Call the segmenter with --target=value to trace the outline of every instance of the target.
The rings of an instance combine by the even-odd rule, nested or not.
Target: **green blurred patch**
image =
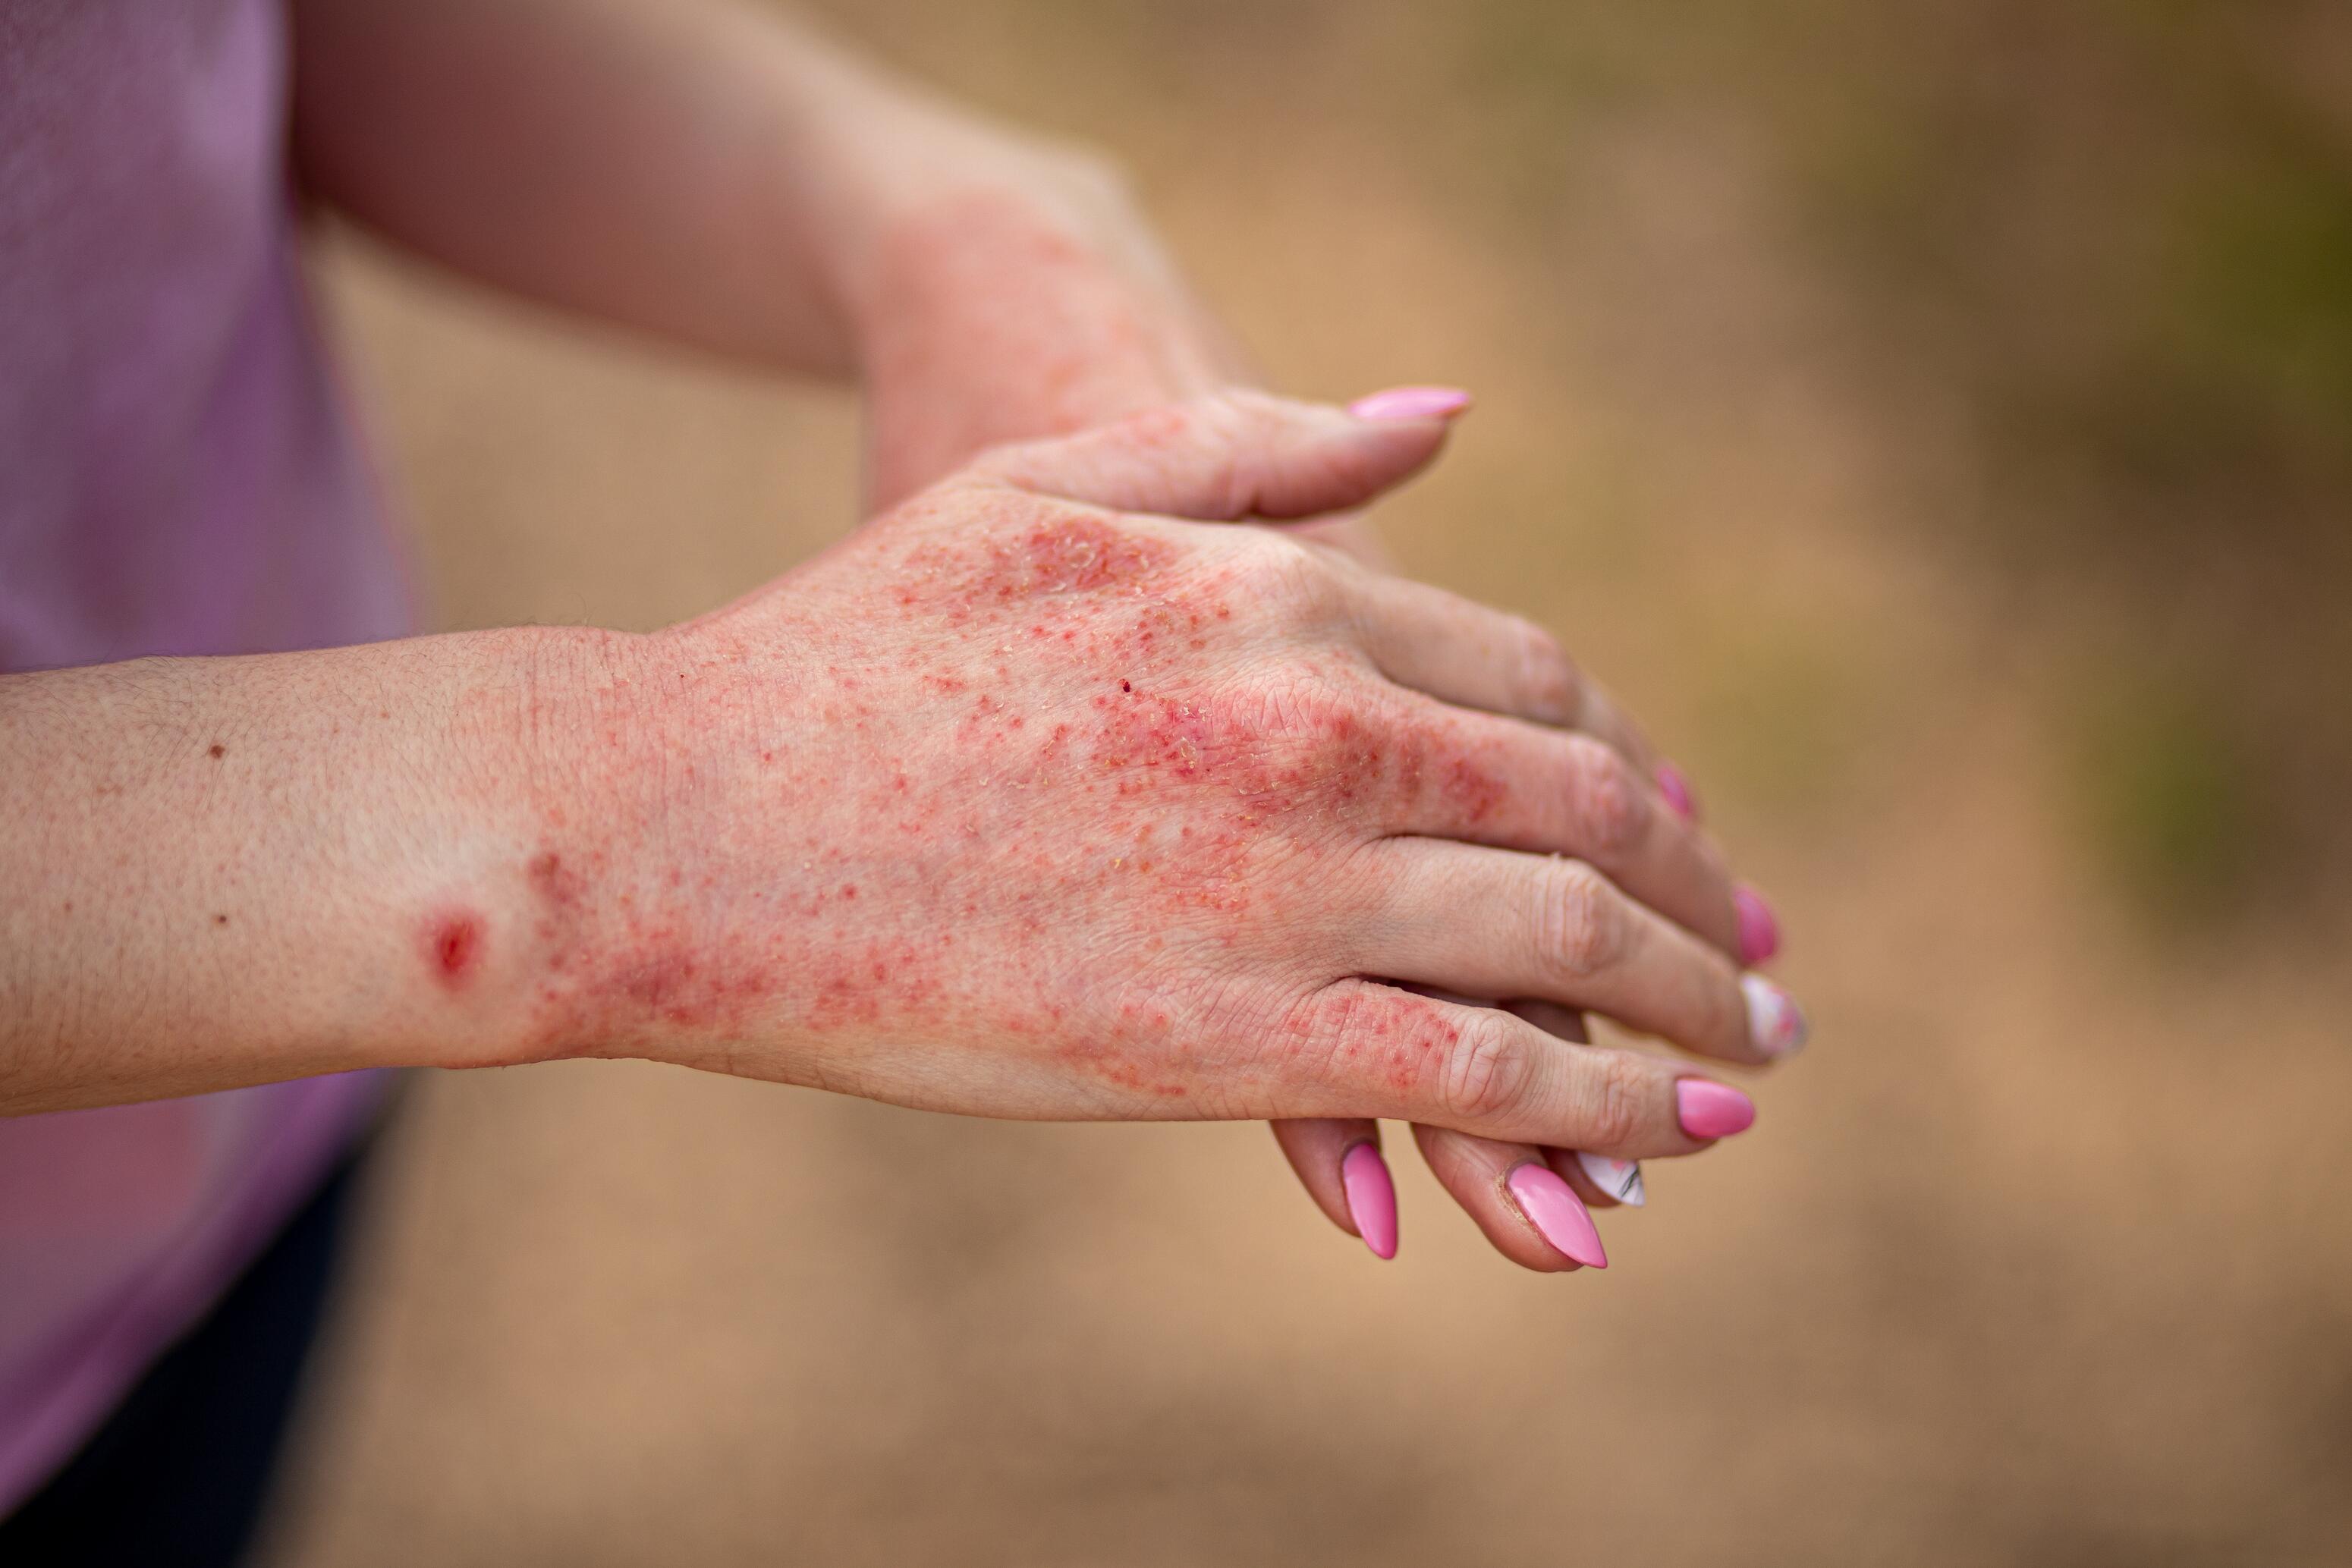
[[[2216,692],[2188,681],[2109,674],[2086,685],[2062,716],[2068,739],[2063,754],[2075,815],[2095,861],[2113,886],[2156,926],[2202,924],[2243,904],[2273,845],[2256,750],[2231,720],[2233,708]]]
[[[2182,374],[2250,406],[2276,434],[2284,459],[2318,462],[2352,460],[2352,175],[2305,148],[2231,159],[2181,195],[2173,213],[2171,344]]]

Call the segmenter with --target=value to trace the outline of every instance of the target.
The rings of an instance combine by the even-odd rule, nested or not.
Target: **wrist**
[[[754,1035],[775,1042],[796,1031],[798,965],[782,960],[804,947],[796,923],[809,865],[825,856],[818,802],[777,788],[788,760],[826,755],[810,724],[790,627],[772,620],[755,644],[733,635],[724,614],[646,636],[563,635],[518,649],[519,696],[488,750],[514,803],[498,823],[499,868],[484,888],[514,962],[498,975],[494,1046],[480,1064],[510,1064],[576,1057],[635,1057],[725,1069],[733,1041]],[[736,864],[740,843],[779,832],[781,821],[797,821],[807,839],[801,852]],[[740,883],[761,890],[751,904],[725,894]],[[772,821],[745,825],[745,810]]]
[[[850,99],[812,131],[832,147],[818,159],[828,172],[824,254],[814,258],[835,299],[857,363],[870,375],[877,354],[891,343],[930,331],[943,320],[995,313],[1037,273],[1055,274],[1102,249],[1104,214],[1132,211],[1126,178],[1112,160],[1089,147],[1034,137],[875,80],[843,89]]]
[[[415,793],[450,814],[429,828],[439,847],[436,869],[410,894],[410,944],[432,1032],[425,1061],[446,1067],[512,1065],[583,1053],[593,1045],[565,1026],[577,977],[568,972],[593,910],[578,888],[585,872],[623,867],[650,816],[642,800],[659,761],[645,735],[659,697],[648,638],[591,628],[521,628],[466,634],[446,704],[446,743],[425,747],[440,759],[436,775]]]

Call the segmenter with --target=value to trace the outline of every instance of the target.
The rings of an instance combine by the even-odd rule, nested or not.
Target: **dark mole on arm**
[[[226,748],[222,744],[215,743],[209,747],[209,756],[215,759],[221,759],[225,755]]]

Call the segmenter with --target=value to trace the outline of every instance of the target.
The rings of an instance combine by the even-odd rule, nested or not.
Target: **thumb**
[[[1451,419],[1468,406],[1469,394],[1446,388],[1412,386],[1373,394],[1344,409],[1237,389],[1153,410],[1073,436],[1001,448],[979,460],[974,472],[1036,492],[1122,510],[1151,512],[1192,519],[1294,518],[1360,507],[1423,468],[1443,446]]]

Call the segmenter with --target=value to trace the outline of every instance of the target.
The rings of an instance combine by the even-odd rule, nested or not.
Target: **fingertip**
[[[1467,410],[1473,402],[1472,394],[1460,388],[1431,384],[1410,384],[1385,389],[1362,396],[1347,405],[1349,413],[1362,421],[1387,423],[1423,420],[1451,420]]]
[[[1677,816],[1686,821],[1695,821],[1699,815],[1696,797],[1685,774],[1672,762],[1662,760],[1654,766],[1654,778],[1660,794]]]
[[[1360,1237],[1373,1254],[1383,1260],[1392,1260],[1397,1253],[1399,1239],[1398,1214],[1392,1176],[1379,1149],[1369,1142],[1352,1145],[1341,1162],[1342,1184],[1349,1214]]]
[[[1808,1042],[1810,1028],[1802,1010],[1787,990],[1760,975],[1750,973],[1741,976],[1739,985],[1748,1010],[1749,1036],[1753,1046],[1769,1060],[1779,1060],[1799,1053]]]
[[[1521,1214],[1549,1246],[1575,1263],[1600,1270],[1608,1268],[1607,1255],[1586,1206],[1564,1179],[1544,1164],[1529,1162],[1512,1169],[1506,1183]]]
[[[1646,1205],[1646,1191],[1640,1162],[1619,1159],[1586,1151],[1576,1151],[1574,1157],[1578,1168],[1596,1190],[1620,1205],[1639,1207]]]
[[[1675,1085],[1677,1122],[1684,1133],[1692,1138],[1713,1141],[1742,1133],[1753,1125],[1757,1114],[1754,1102],[1743,1092],[1728,1085],[1696,1078],[1679,1079]]]
[[[1744,967],[1753,967],[1769,960],[1780,952],[1783,938],[1778,919],[1767,899],[1752,886],[1743,883],[1734,889],[1741,962]]]

